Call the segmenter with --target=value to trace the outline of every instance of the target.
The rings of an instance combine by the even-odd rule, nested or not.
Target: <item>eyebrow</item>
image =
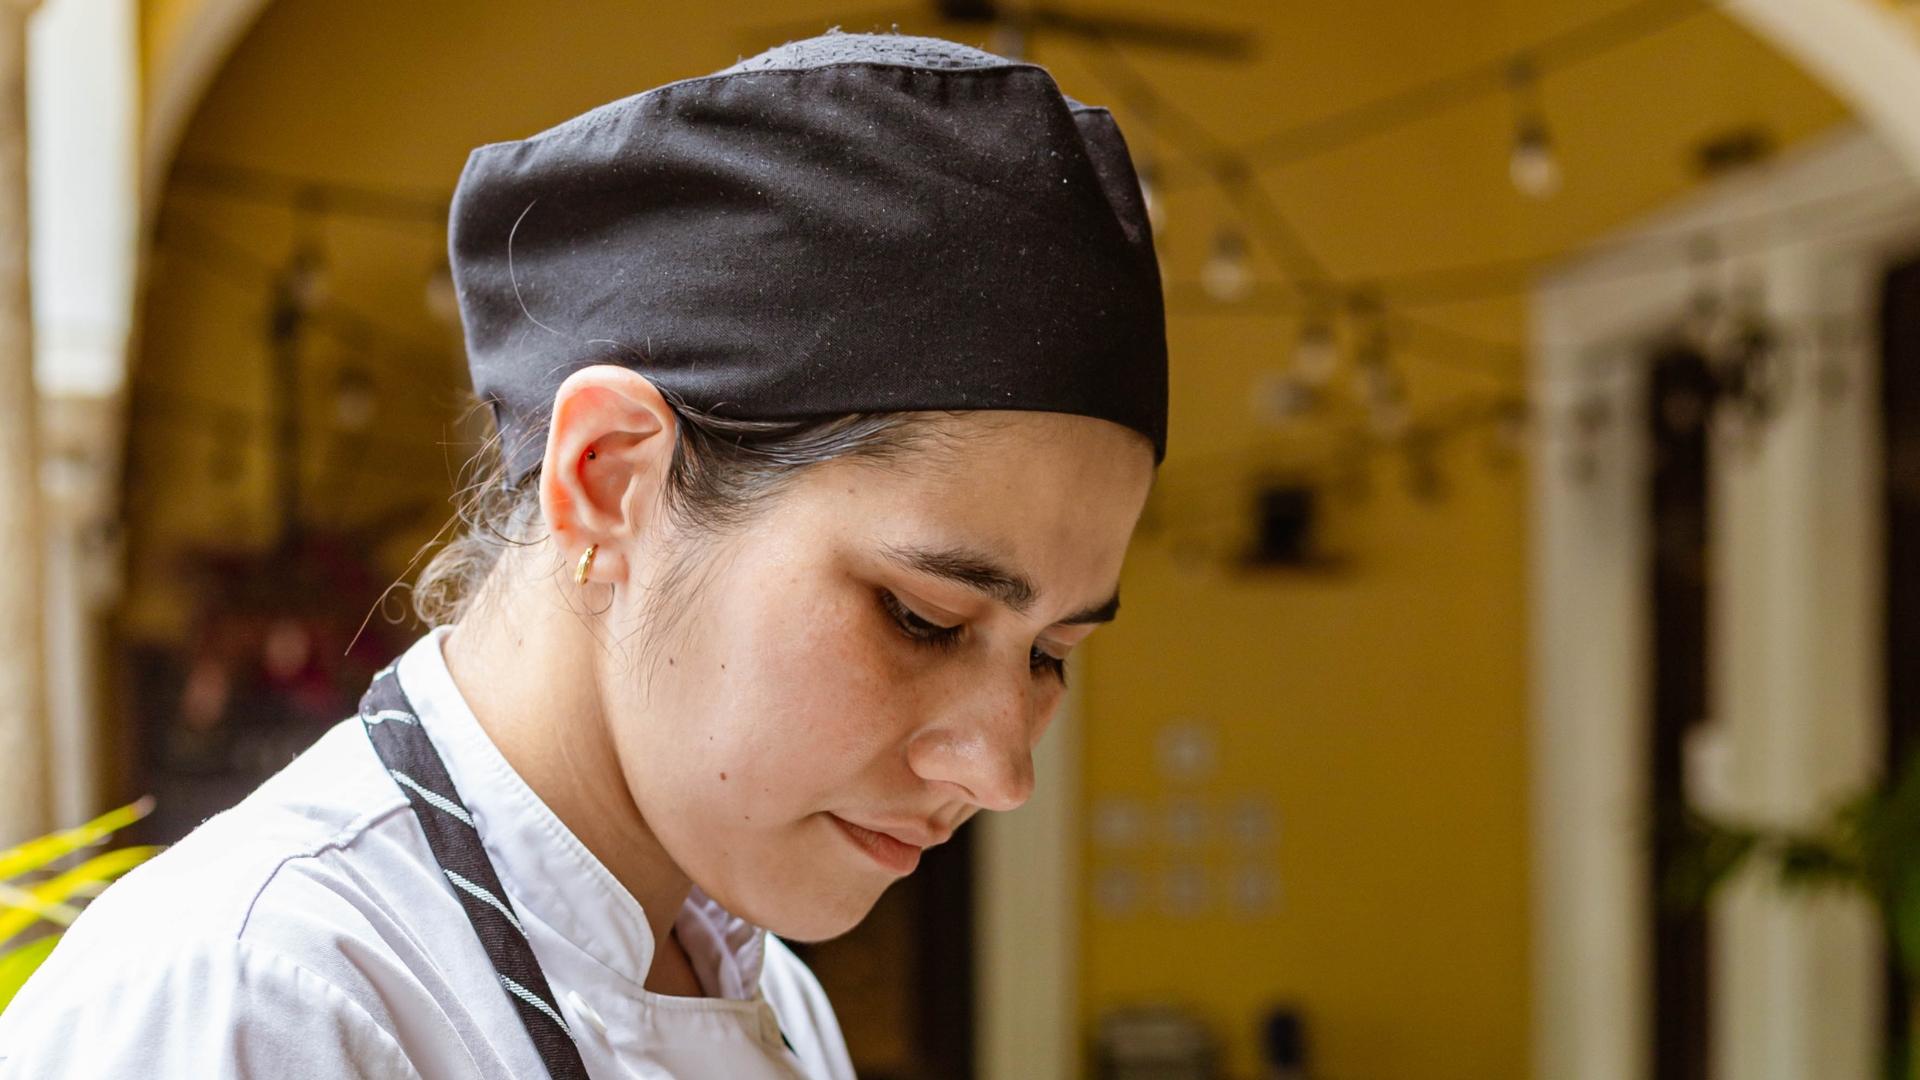
[[[1088,608],[1059,620],[1058,625],[1083,625],[1108,623],[1114,620],[1120,607],[1120,598],[1117,591],[1109,599],[1098,605]]]
[[[1022,615],[1030,609],[1037,596],[1037,591],[1030,579],[984,555],[957,549],[936,550],[909,546],[888,546],[882,550],[886,557],[900,565],[930,576],[950,581],[986,595]],[[1057,625],[1086,625],[1112,621],[1120,606],[1117,592],[1107,600],[1058,620]]]

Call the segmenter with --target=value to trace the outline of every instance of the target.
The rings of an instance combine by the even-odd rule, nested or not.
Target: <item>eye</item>
[[[921,643],[941,647],[949,647],[957,643],[963,629],[962,625],[944,626],[933,622],[914,612],[889,591],[881,590],[878,595],[881,606],[890,618],[908,638]]]
[[[1065,685],[1065,662],[1063,658],[1052,656],[1037,643],[1030,649],[1030,666],[1033,671],[1046,674]]]

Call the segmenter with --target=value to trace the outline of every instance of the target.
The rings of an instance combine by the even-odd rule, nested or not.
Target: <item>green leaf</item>
[[[0,1012],[4,1010],[27,980],[49,956],[59,939],[57,935],[50,935],[0,954]]]
[[[1775,855],[1782,885],[1805,888],[1814,888],[1832,886],[1867,887],[1869,876],[1867,868],[1854,850],[1854,845],[1841,838],[1792,836],[1779,841]]]
[[[1705,906],[1717,890],[1741,868],[1759,850],[1763,837],[1755,831],[1723,825],[1702,816],[1688,814],[1676,850],[1659,885],[1662,903],[1672,911],[1695,911]]]
[[[149,796],[103,815],[82,826],[36,839],[0,852],[0,881],[40,868],[60,858],[101,841],[114,832],[146,816],[154,806],[153,799]]]
[[[1895,877],[1920,866],[1920,755],[1915,755],[1885,792],[1864,796],[1842,813],[1844,817],[1851,815],[1861,852],[1877,887],[1883,887]]]
[[[20,909],[34,912],[42,918],[68,927],[77,920],[79,909],[67,904],[42,900],[31,890],[0,882],[0,911],[11,909]]]
[[[103,853],[49,880],[31,886],[26,889],[36,900],[44,904],[59,904],[77,895],[89,895],[96,887],[111,881],[158,853],[163,848],[152,846],[136,846]],[[0,941],[6,940],[41,919],[40,912],[28,907],[13,907],[0,905]]]

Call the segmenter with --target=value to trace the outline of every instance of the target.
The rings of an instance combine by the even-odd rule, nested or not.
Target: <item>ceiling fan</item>
[[[924,7],[901,7],[831,15],[820,19],[763,26],[750,31],[756,49],[773,39],[786,40],[815,34],[835,25],[851,31],[940,23],[992,29],[998,52],[1016,52],[1031,37],[1049,35],[1095,43],[1131,45],[1215,60],[1238,61],[1252,58],[1255,50],[1255,36],[1252,31],[1187,20],[1085,12],[1045,3],[1016,6],[1002,4],[997,0],[933,0]]]

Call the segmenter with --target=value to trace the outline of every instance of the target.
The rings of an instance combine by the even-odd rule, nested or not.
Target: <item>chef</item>
[[[452,200],[450,248],[475,389],[497,425],[456,540],[438,552],[414,589],[430,632],[374,680],[358,711],[235,808],[213,819],[94,902],[0,1020],[0,1078],[781,1078],[853,1080],[833,1009],[783,939],[824,940],[856,926],[883,890],[977,811],[1018,807],[1033,788],[1031,753],[1063,696],[1067,654],[1118,610],[1120,565],[1165,445],[1167,378],[1161,287],[1138,182],[1111,116],[1064,98],[1044,69],[930,38],[830,34],[605,106],[534,137],[473,152]]]

